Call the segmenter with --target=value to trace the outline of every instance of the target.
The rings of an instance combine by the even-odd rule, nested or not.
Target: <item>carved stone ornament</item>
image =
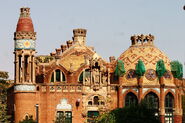
[[[152,69],[148,69],[145,74],[145,77],[149,80],[151,81],[156,79],[157,75],[156,76],[156,71]]]
[[[57,105],[56,109],[59,110],[70,110],[71,112],[72,108],[72,105],[68,104],[67,99],[61,99],[60,102],[61,103]]]
[[[128,80],[131,79],[136,78],[136,74],[134,69],[132,69],[128,70],[128,72],[126,73],[126,77]]]
[[[30,39],[19,39],[21,40],[16,40],[15,43],[15,49],[35,49],[35,41]]]
[[[36,89],[35,85],[15,85],[14,88],[15,91],[35,91]]]

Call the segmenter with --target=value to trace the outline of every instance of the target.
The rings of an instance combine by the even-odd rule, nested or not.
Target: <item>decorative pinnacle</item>
[[[132,45],[133,45],[142,44],[140,45],[147,44],[153,44],[154,38],[154,36],[150,34],[149,35],[145,35],[141,34],[142,35],[135,35],[131,36]]]
[[[86,34],[87,30],[85,29],[78,28],[80,29],[74,29],[73,31],[74,37],[83,36],[81,37],[86,37]]]
[[[24,7],[20,9],[20,17],[30,17],[30,8],[26,7]]]

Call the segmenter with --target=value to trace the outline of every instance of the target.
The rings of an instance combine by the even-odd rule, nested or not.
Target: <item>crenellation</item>
[[[67,45],[61,45],[61,49],[63,53],[66,49],[67,51]]]
[[[73,45],[73,41],[72,40],[68,40],[67,42],[66,40],[67,46],[69,48]]]
[[[131,36],[130,40],[131,38],[131,42],[132,46],[145,45],[153,45],[154,37],[153,35],[149,34],[150,35],[146,35],[140,34],[142,35],[135,35]]]

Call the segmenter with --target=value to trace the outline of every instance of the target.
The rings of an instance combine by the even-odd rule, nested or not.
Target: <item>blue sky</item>
[[[0,65],[0,70],[7,71],[10,73],[10,78],[13,79],[14,65],[13,63],[14,59],[13,53],[14,49],[13,33],[14,33],[19,15],[19,9],[24,6],[27,6],[31,8],[31,15],[37,35],[37,55],[48,54],[53,51],[66,41],[71,39],[72,35],[72,30],[75,28],[87,28],[87,45],[94,46],[98,54],[108,61],[109,56],[113,56],[117,57],[130,46],[130,36],[136,34],[147,34],[152,33],[155,37],[155,45],[164,52],[166,53],[171,60],[178,60],[184,64],[185,60],[185,12],[183,8],[185,1],[181,0],[1,0],[0,5],[0,14],[1,18],[0,23],[0,56],[1,60]]]

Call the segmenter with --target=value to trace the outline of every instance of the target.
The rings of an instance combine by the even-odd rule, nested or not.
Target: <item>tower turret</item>
[[[14,34],[15,45],[14,49],[15,57],[15,83],[35,83],[34,57],[35,53],[35,48],[36,32],[34,32],[34,29],[31,17],[30,16],[30,8],[26,8],[21,8],[20,11],[20,16],[17,25],[16,31]]]
[[[35,113],[34,109],[35,109],[36,102],[35,102],[31,100],[36,100],[35,91],[36,93],[35,74],[35,52],[36,54],[35,48],[36,32],[34,32],[34,29],[31,17],[30,16],[30,8],[25,7],[20,9],[20,16],[17,25],[16,31],[14,34],[14,38],[15,44],[14,48],[15,60],[15,76],[14,95],[14,109],[16,109],[14,112],[14,119],[16,123],[17,123],[22,120],[25,116],[27,114],[32,115],[34,119],[35,117]],[[22,106],[26,107],[27,108],[22,108]],[[30,103],[24,103],[26,102],[24,101],[28,102]]]
[[[84,45],[85,45],[86,41],[86,31],[87,33],[86,29],[74,29],[73,32],[74,36],[73,37],[74,42],[79,42],[79,44]]]

